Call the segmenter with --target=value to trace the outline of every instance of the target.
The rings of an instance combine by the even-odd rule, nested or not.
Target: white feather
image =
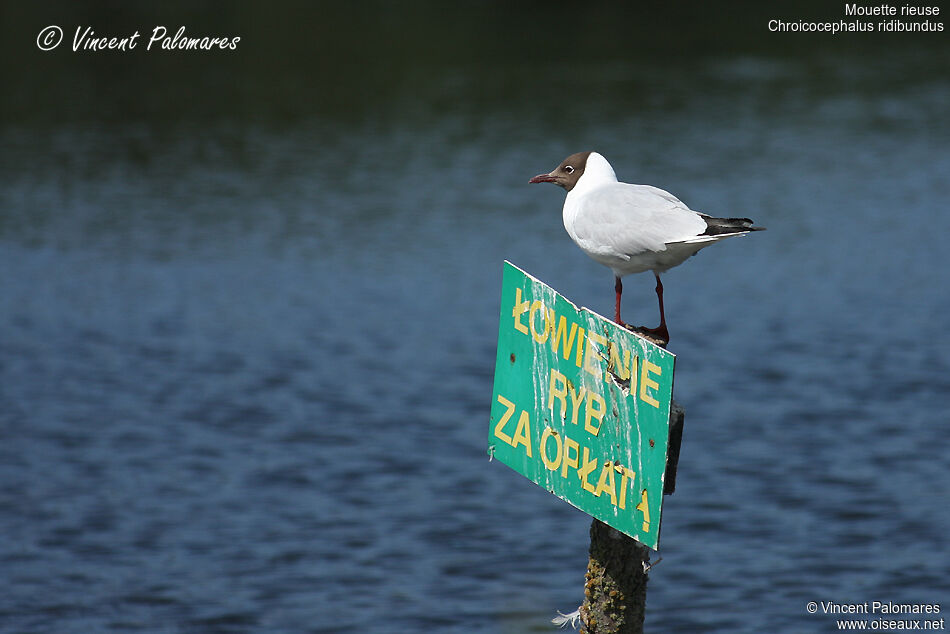
[[[558,611],[559,616],[552,618],[552,623],[562,628],[569,624],[570,624],[573,629],[576,629],[580,618],[580,608],[571,613],[566,615]]]

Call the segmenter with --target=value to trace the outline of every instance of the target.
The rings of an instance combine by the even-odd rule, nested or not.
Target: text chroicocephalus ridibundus
[[[755,227],[749,218],[718,218],[694,211],[670,193],[655,187],[618,182],[614,170],[605,158],[596,152],[589,151],[571,154],[552,172],[533,177],[529,183],[555,183],[568,191],[563,208],[563,222],[568,234],[588,256],[610,268],[614,271],[616,299],[615,321],[625,327],[620,315],[622,287],[621,276],[652,270],[656,277],[660,316],[660,325],[656,328],[637,328],[669,342],[663,304],[663,287],[658,274],[680,264],[703,248],[726,238],[764,229]]]

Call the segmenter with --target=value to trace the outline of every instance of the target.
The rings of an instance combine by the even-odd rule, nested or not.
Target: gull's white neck
[[[617,182],[617,178],[613,169],[609,163],[603,156],[596,152],[592,152],[588,157],[585,169],[583,174],[578,180],[574,188],[567,194],[568,198],[577,198],[585,193],[603,185]]]
[[[618,182],[614,170],[606,159],[596,152],[592,152],[588,158],[584,172],[575,185],[567,194],[563,209],[563,219],[565,227],[571,237],[577,240],[573,227],[574,220],[579,210],[578,200],[587,193],[602,186]]]

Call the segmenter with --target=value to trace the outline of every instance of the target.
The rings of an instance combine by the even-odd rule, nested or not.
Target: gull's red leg
[[[615,276],[615,290],[616,294],[615,315],[615,322],[621,326],[625,326],[625,325],[621,318],[621,305],[622,285],[621,278]]]
[[[665,315],[663,299],[663,287],[658,274],[654,271],[657,284],[655,289],[658,297],[660,317],[660,325],[655,328],[650,328],[642,327],[640,330],[660,338],[668,342],[670,338],[665,319]]]
[[[661,319],[659,327],[656,329],[658,334],[665,340],[669,341],[669,333],[666,325],[663,298],[663,287],[659,276],[655,271],[655,276],[657,285],[655,289],[658,297],[660,315]]]

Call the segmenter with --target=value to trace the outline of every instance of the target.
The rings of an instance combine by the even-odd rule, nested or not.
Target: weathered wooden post
[[[578,616],[590,634],[642,632],[649,550],[658,546],[663,493],[672,491],[682,429],[683,411],[672,404],[674,356],[643,336],[634,333],[586,309],[580,309],[547,286],[506,262],[504,271],[498,346],[488,446],[489,454],[557,496],[593,516],[589,564],[584,601]]]

